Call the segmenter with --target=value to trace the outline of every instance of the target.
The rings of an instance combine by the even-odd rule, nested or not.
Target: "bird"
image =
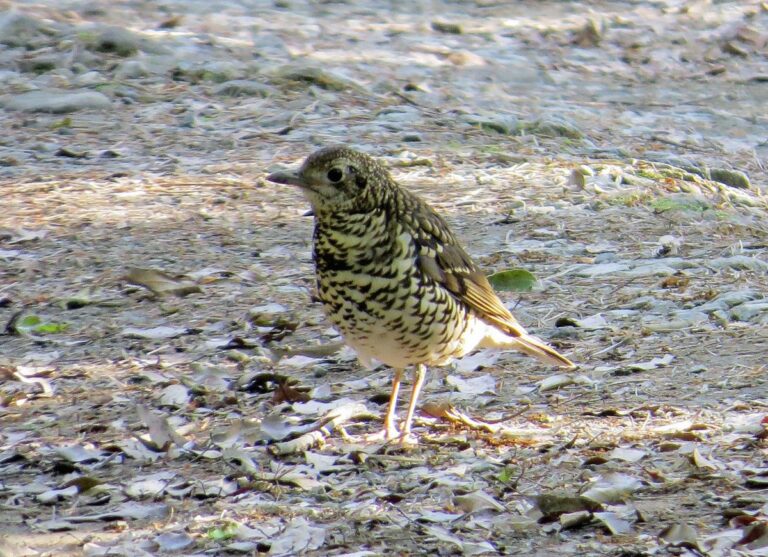
[[[445,220],[427,202],[398,184],[384,165],[376,159],[356,149],[340,145],[321,148],[308,156],[298,170],[285,170],[269,174],[266,179],[270,182],[298,187],[309,202],[314,219],[313,252],[316,274],[317,295],[327,316],[341,334],[345,343],[355,349],[360,363],[369,368],[377,361],[393,368],[394,374],[388,407],[381,437],[413,444],[412,420],[428,366],[442,366],[479,348],[515,349],[549,364],[571,369],[576,367],[572,361],[524,329],[499,298],[486,277],[463,248]],[[396,407],[404,370],[413,366],[413,386],[405,418],[397,428]]]

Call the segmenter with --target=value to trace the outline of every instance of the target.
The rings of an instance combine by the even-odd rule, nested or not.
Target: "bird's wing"
[[[527,333],[500,300],[485,276],[475,265],[470,257],[458,243],[441,216],[426,208],[413,214],[414,240],[417,246],[417,262],[421,270],[451,293],[454,297],[471,308],[484,320],[494,325],[509,335],[519,337]]]
[[[434,212],[427,208],[423,213],[412,216],[413,237],[416,244],[417,263],[422,271],[444,288],[460,302],[467,305],[484,321],[493,326],[506,335],[501,338],[491,338],[483,347],[515,348],[550,364],[572,369],[576,366],[570,360],[536,337],[528,334],[501,302],[483,273],[479,271],[469,256],[457,242],[444,221]]]

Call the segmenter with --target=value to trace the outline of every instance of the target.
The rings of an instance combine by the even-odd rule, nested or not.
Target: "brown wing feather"
[[[512,337],[519,339],[514,343],[516,348],[550,363],[566,367],[573,368],[573,363],[540,340],[528,334],[504,305],[491,286],[486,277],[476,266],[470,257],[458,243],[443,219],[422,203],[418,203],[411,215],[417,250],[417,262],[421,270],[440,284],[460,301],[474,310],[480,318]]]
[[[525,331],[497,296],[483,273],[476,269],[475,265],[461,247],[455,244],[439,244],[435,247],[420,250],[418,262],[422,270],[442,285],[458,299],[469,306],[483,319],[491,323],[512,336],[522,336]]]
[[[503,304],[491,287],[486,277],[481,273],[477,273],[469,276],[466,283],[467,289],[464,298],[471,307],[482,314],[483,318],[489,321],[503,330],[508,334],[515,336],[525,335],[525,331],[515,318]]]
[[[525,331],[497,296],[484,274],[480,272],[470,257],[458,243],[444,220],[427,206],[418,201],[415,210],[411,214],[418,256],[418,264],[423,271],[443,286],[458,299],[476,311],[481,318],[491,323],[512,336],[522,336]]]

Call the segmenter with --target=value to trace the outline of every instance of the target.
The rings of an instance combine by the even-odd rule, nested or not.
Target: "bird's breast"
[[[374,358],[396,368],[416,363],[443,364],[475,347],[467,347],[467,331],[473,327],[474,319],[470,311],[446,290],[423,272],[417,263],[417,247],[411,232],[407,228],[374,215],[365,220],[357,218],[337,219],[330,223],[317,222],[314,240],[314,255],[316,264],[318,294],[330,319],[363,360]]]

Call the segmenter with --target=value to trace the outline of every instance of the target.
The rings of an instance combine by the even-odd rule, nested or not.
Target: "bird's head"
[[[388,171],[373,158],[365,154],[346,147],[326,147],[315,152],[306,159],[298,171],[293,172],[287,171],[271,173],[266,179],[272,182],[298,186],[302,190],[312,206],[316,214],[341,210],[366,210],[369,204],[374,205],[375,195],[374,190],[382,190],[391,180]]]

